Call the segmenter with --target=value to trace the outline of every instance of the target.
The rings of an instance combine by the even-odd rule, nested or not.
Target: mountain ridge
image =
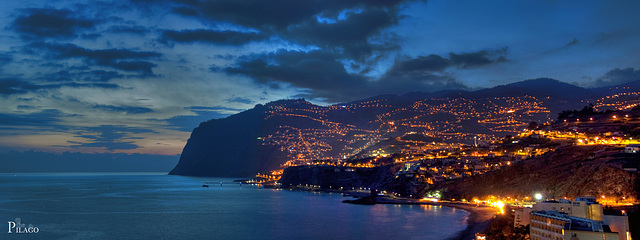
[[[318,160],[335,161],[339,159],[371,155],[375,151],[400,151],[390,139],[399,138],[410,132],[422,134],[429,138],[440,139],[445,143],[471,143],[474,137],[484,140],[488,140],[519,132],[532,121],[541,122],[552,121],[558,112],[568,109],[576,109],[605,96],[602,89],[589,89],[546,78],[539,78],[468,92],[409,93],[402,95],[381,95],[361,100],[327,106],[317,106],[303,99],[280,100],[268,103],[225,118],[206,121],[194,129],[181,155],[180,160],[170,174],[180,175],[232,177],[246,177],[276,168],[284,164],[295,164]],[[622,86],[606,93],[633,90]],[[633,82],[629,86],[640,85]]]

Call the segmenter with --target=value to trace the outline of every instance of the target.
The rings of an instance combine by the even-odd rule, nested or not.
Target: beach
[[[457,203],[430,203],[430,204],[450,207],[455,208],[459,208],[469,212],[470,214],[467,220],[467,228],[456,236],[450,239],[455,240],[466,240],[475,239],[475,234],[480,233],[484,231],[489,227],[491,220],[495,217],[496,213],[496,209],[491,207],[485,206],[477,206],[469,204]]]

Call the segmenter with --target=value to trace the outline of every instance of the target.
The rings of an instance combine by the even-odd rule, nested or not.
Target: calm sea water
[[[399,205],[380,205],[366,206],[340,203],[346,198],[338,194],[319,193],[266,189],[255,186],[227,184],[220,187],[219,182],[230,182],[234,179],[202,178],[164,175],[163,173],[115,173],[87,174],[75,173],[39,174],[0,174],[0,239],[324,239],[445,239],[464,229],[467,212],[446,207]],[[39,229],[38,234],[8,234],[9,222],[17,218],[26,226],[30,224]],[[217,182],[209,188],[201,188],[202,182]]]

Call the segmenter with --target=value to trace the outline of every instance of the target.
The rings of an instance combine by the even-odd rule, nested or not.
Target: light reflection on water
[[[21,217],[23,223],[32,224],[40,229],[40,233],[27,236],[0,232],[0,239],[444,239],[465,229],[464,220],[469,213],[444,207],[425,205],[385,205],[379,204],[371,206],[344,204],[340,202],[345,199],[340,194],[303,192],[265,189],[254,186],[234,184],[211,184],[209,188],[201,188],[202,182],[221,182],[230,183],[233,179],[187,177],[160,174],[112,173],[73,173],[39,174],[0,174],[0,221],[5,222]]]

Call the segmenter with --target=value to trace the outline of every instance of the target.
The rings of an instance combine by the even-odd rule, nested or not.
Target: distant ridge
[[[550,97],[551,98],[557,98],[565,100],[573,100],[591,97],[594,95],[590,90],[553,79],[545,78],[539,78],[498,86],[492,88],[475,91],[470,93],[471,96],[476,97],[506,97],[521,96],[524,94],[540,98]]]

